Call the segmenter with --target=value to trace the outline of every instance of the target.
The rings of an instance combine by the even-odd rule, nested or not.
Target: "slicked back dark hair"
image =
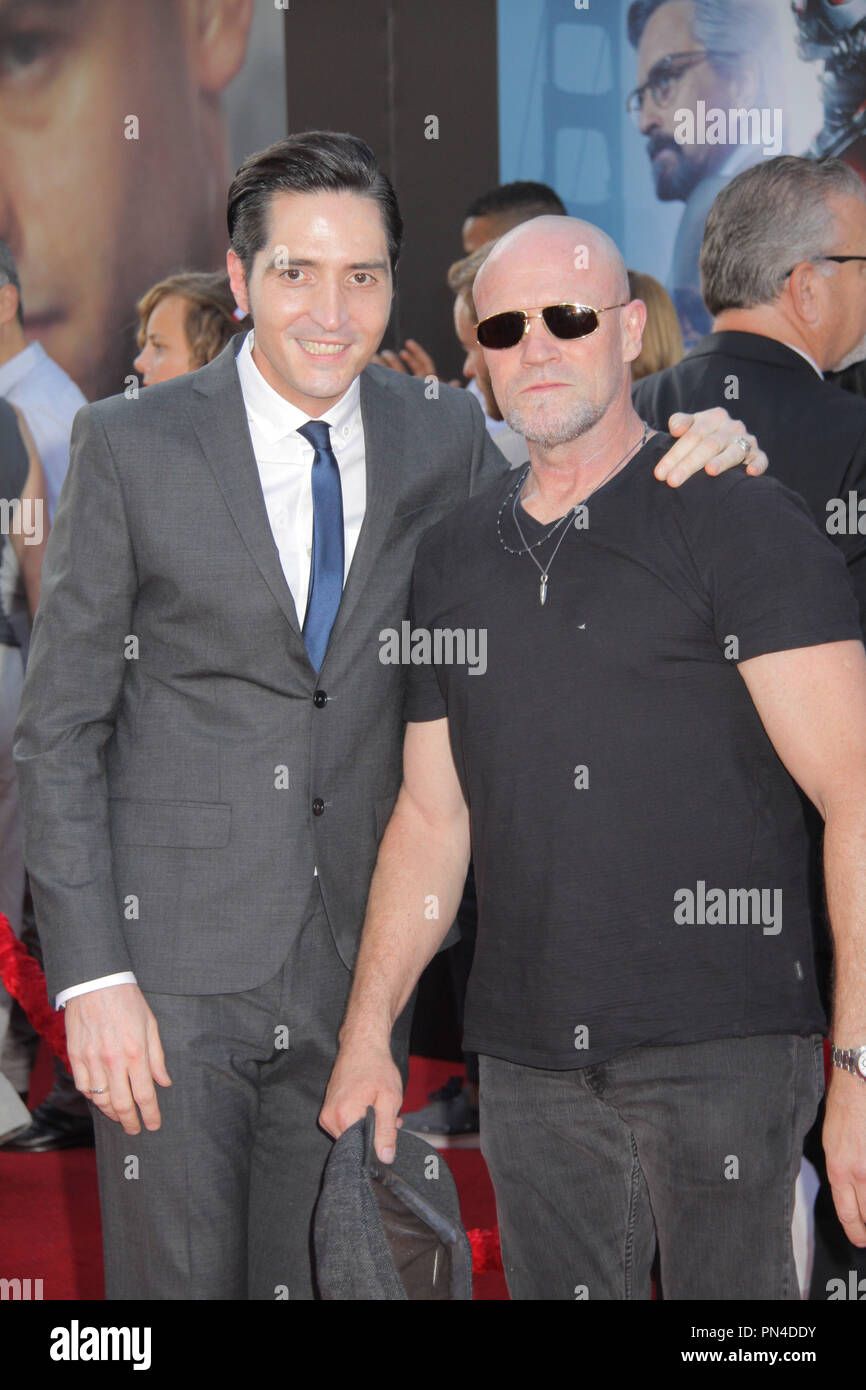
[[[394,190],[388,177],[380,170],[373,151],[362,139],[349,133],[326,131],[307,131],[291,135],[246,158],[236,172],[228,191],[227,220],[230,241],[249,278],[255,256],[266,244],[269,205],[273,195],[279,193],[354,192],[378,202],[385,229],[391,270],[395,273],[402,242],[403,224]]]
[[[464,220],[475,217],[509,215],[517,211],[538,209],[534,215],[551,214],[566,214],[566,209],[562,201],[553,189],[544,183],[529,181],[515,181],[495,188],[475,199],[465,211]]]

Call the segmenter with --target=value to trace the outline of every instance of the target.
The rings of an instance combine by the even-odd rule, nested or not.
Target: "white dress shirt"
[[[519,434],[506,425],[506,429],[497,433],[493,441],[506,458],[511,469],[525,465],[530,459],[528,445],[525,437]]]
[[[282,397],[262,376],[251,356],[255,333],[251,329],[237,355],[236,363],[266,510],[286,581],[293,596],[300,626],[306,609],[311,561],[313,520],[312,473],[315,450],[296,430],[311,418]],[[356,377],[339,401],[321,416],[331,427],[331,445],[338,464],[343,498],[344,540],[344,583],[350,567],[366,509],[366,471],[364,438],[360,407],[360,379]],[[137,982],[133,972],[120,972],[66,988],[56,995],[55,1005],[62,1008],[68,999],[106,986]]]
[[[489,415],[484,394],[474,378],[470,378],[465,388],[478,402],[484,416],[486,430],[492,439],[496,440],[498,434],[509,428],[505,420],[496,420]]]
[[[308,594],[313,527],[312,470],[315,454],[314,448],[296,431],[311,418],[277,393],[263,377],[252,358],[254,331],[249,331],[237,357],[237,367],[267,512],[286,581],[295,601],[299,624],[303,623]],[[360,409],[360,379],[356,377],[340,400],[320,418],[331,425],[331,443],[339,468],[343,502],[344,538],[344,583],[354,554],[366,508],[366,474],[363,430]]]
[[[805,360],[806,360],[823,381],[824,375],[814,359],[804,350],[785,340],[781,340],[784,344],[797,353]]]
[[[0,366],[0,395],[20,409],[31,431],[45,474],[49,522],[53,516],[59,494],[68,469],[70,437],[74,415],[87,401],[79,388],[63,369],[47,355],[39,342],[34,342]]]

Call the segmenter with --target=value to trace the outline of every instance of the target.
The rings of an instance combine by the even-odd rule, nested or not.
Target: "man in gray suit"
[[[310,1221],[331,1140],[316,1124],[333,1060],[377,847],[399,790],[404,669],[381,660],[383,629],[402,630],[416,542],[432,523],[505,467],[471,395],[367,365],[387,326],[401,236],[398,203],[366,144],[349,135],[307,131],[245,160],[228,191],[229,271],[236,299],[256,325],[235,358],[236,343],[200,371],[146,390],[138,401],[116,396],[83,409],[76,418],[70,471],[52,529],[16,744],[30,870],[51,995],[66,1007],[67,1037],[76,1083],[94,1102],[108,1298],[311,1299]],[[740,462],[744,449],[726,441],[743,430],[716,410],[677,444],[666,462],[689,473],[721,450],[722,464]],[[406,1065],[406,1015],[394,1051]]]

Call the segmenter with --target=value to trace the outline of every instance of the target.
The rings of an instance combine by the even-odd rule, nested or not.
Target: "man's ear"
[[[623,312],[621,329],[623,348],[623,362],[631,362],[639,356],[642,345],[642,336],[646,324],[647,312],[645,303],[639,299],[635,299],[626,306]]]
[[[818,294],[818,277],[820,273],[812,263],[804,262],[797,265],[788,278],[787,289],[793,309],[798,317],[811,324],[820,314],[820,302]]]
[[[251,311],[245,273],[243,264],[235,251],[231,247],[227,253],[227,269],[231,289],[238,307],[249,315]]]
[[[199,90],[210,93],[219,93],[231,82],[244,62],[252,17],[254,0],[184,0],[184,26],[192,76]]]

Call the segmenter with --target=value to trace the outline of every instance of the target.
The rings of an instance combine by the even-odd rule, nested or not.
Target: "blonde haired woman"
[[[632,363],[632,380],[637,380],[678,363],[684,355],[684,344],[677,314],[669,294],[655,278],[647,274],[628,270],[630,298],[643,300],[647,308],[647,320],[643,335],[641,353]]]

